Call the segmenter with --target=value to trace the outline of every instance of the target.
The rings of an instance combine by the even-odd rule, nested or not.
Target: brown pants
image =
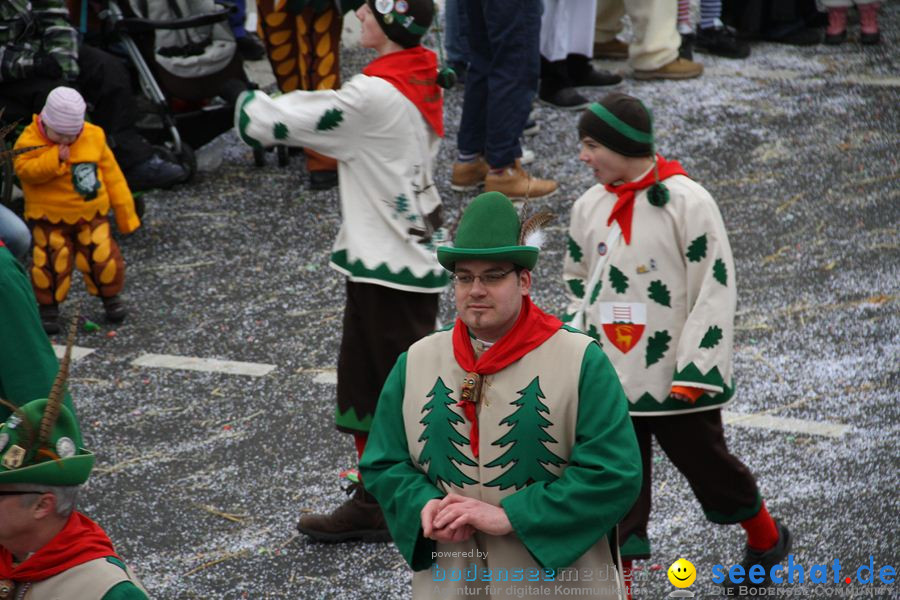
[[[339,55],[342,24],[342,15],[332,6],[317,14],[312,6],[307,6],[299,14],[289,13],[286,0],[281,0],[276,3],[271,0],[257,1],[260,29],[268,51],[268,56],[280,90],[285,93],[296,90],[310,91],[340,88],[340,70]],[[309,171],[332,171],[337,169],[336,160],[304,147]]]
[[[82,272],[88,292],[94,296],[111,297],[120,293],[124,285],[125,267],[119,248],[110,232],[110,223],[106,216],[98,215],[89,221],[82,219],[72,225],[64,222],[53,223],[46,219],[28,220],[33,239],[31,279],[36,298],[41,305],[57,304],[64,301],[70,288],[73,264]]]
[[[650,547],[647,529],[651,510],[652,438],[655,438],[667,456],[688,481],[706,516],[710,521],[722,524],[736,523],[754,516],[760,507],[761,499],[755,479],[747,467],[728,450],[725,442],[720,410],[710,410],[680,415],[649,417],[631,417],[642,456],[643,480],[641,491],[636,503],[618,526],[623,559],[641,559],[650,557]]]

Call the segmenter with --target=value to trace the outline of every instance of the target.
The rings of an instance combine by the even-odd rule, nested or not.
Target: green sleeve
[[[30,282],[23,268],[5,247],[0,247],[0,396],[18,407],[33,400],[47,397],[58,370],[58,361],[51,345],[41,325],[36,303]],[[5,421],[11,411],[6,407],[0,404],[0,422]],[[65,405],[74,412],[70,396],[66,393]],[[75,440],[77,445],[81,446],[80,440]]]
[[[403,557],[413,570],[422,570],[431,567],[435,542],[423,536],[420,513],[423,507],[431,499],[444,497],[444,493],[434,485],[426,475],[412,464],[407,443],[402,411],[405,384],[406,356],[405,352],[398,359],[386,381],[379,398],[373,422],[359,466],[365,487],[377,500],[382,509],[394,542]]]
[[[148,596],[143,591],[130,581],[122,581],[113,587],[103,596],[101,600],[148,600]]]
[[[634,504],[641,487],[641,460],[637,441],[628,412],[627,401],[617,376],[607,357],[596,343],[591,343],[586,350],[582,364],[579,387],[579,404],[576,422],[575,443],[566,466],[556,481],[535,483],[503,499],[501,503],[517,535],[543,569],[559,569],[568,567],[613,528]]]

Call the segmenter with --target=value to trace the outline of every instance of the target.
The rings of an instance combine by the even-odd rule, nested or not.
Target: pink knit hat
[[[52,90],[49,94],[40,116],[43,124],[61,135],[78,135],[83,128],[86,107],[84,99],[79,92],[72,88],[61,86]]]

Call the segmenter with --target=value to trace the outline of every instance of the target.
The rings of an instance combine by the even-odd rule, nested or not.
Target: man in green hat
[[[554,583],[546,588],[567,587],[566,594],[589,594],[594,598],[619,598],[623,590],[607,537],[635,499],[641,478],[639,454],[620,383],[601,349],[591,338],[566,326],[534,305],[530,298],[532,272],[540,251],[531,238],[536,225],[551,218],[540,214],[522,222],[508,197],[491,191],[475,198],[463,213],[454,247],[438,248],[438,260],[452,274],[458,318],[454,324],[413,344],[397,361],[383,389],[360,468],[364,482],[382,508],[396,546],[414,571],[413,596],[417,598],[476,597],[517,597],[506,582],[524,572]],[[592,569],[592,582],[557,579],[545,569],[571,569]],[[449,575],[466,570],[466,580]],[[528,597],[548,597],[547,590]]]
[[[148,596],[134,574],[118,557],[106,533],[89,518],[74,509],[80,486],[87,481],[94,463],[94,455],[81,447],[81,435],[75,416],[61,401],[62,378],[58,378],[48,399],[35,400],[15,409],[0,427],[0,599],[45,600],[64,598],[83,600],[146,600]]]

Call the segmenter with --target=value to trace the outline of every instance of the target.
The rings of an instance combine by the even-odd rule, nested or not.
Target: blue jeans
[[[468,38],[468,28],[466,6],[465,0],[445,0],[444,17],[445,15],[444,44],[448,62],[468,64],[470,52]]]
[[[540,67],[539,40],[542,9],[541,0],[465,0],[468,20],[468,37],[470,48],[470,62],[466,83],[462,116],[458,136],[458,148],[461,153],[483,153],[490,167],[498,168],[510,165],[521,155],[520,138],[529,114],[537,86]]]
[[[31,236],[30,231],[24,222],[12,211],[0,203],[0,238],[10,251],[20,262],[25,263],[31,246]]]
[[[244,25],[246,17],[246,7],[245,0],[229,0],[234,4],[236,9],[235,12],[229,14],[228,19],[229,25],[236,39],[237,38],[241,38],[247,35]]]

